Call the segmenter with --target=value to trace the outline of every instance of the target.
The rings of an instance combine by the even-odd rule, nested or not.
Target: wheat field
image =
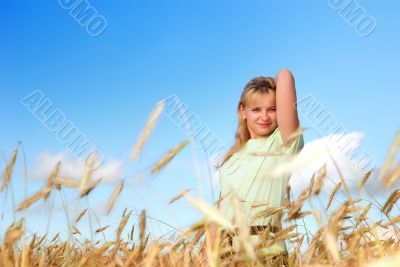
[[[289,254],[286,259],[289,266],[400,266],[400,232],[398,226],[400,222],[399,208],[397,203],[400,197],[400,188],[393,187],[400,176],[400,163],[395,161],[400,141],[400,132],[397,132],[380,174],[382,185],[390,192],[383,203],[376,200],[359,199],[353,196],[344,180],[336,185],[321,206],[326,208],[313,207],[307,210],[303,208],[311,199],[319,197],[327,171],[323,168],[313,175],[311,182],[299,196],[288,199],[280,209],[269,208],[259,211],[258,217],[276,216],[285,222],[286,227],[278,232],[272,233],[267,230],[258,233],[264,242],[254,245],[249,241],[249,235],[245,222],[234,225],[223,217],[215,207],[191,196],[187,189],[170,200],[170,204],[185,199],[204,214],[204,218],[178,234],[176,238],[168,241],[151,239],[147,224],[146,210],[142,210],[138,217],[138,229],[127,224],[132,215],[132,211],[124,210],[112,241],[103,242],[80,242],[73,237],[82,235],[77,223],[88,214],[85,208],[65,225],[70,237],[63,241],[58,234],[52,236],[48,233],[29,235],[26,231],[25,224],[29,217],[14,221],[1,236],[0,259],[0,266],[167,266],[280,266],[284,256],[267,255],[264,250],[278,241],[285,240],[290,245]],[[50,194],[55,194],[67,187],[77,191],[82,199],[87,198],[101,181],[91,181],[93,170],[88,167],[83,177],[79,181],[58,175],[63,162],[59,162],[54,167],[43,188],[16,205],[15,212],[22,212],[28,209],[35,203],[42,200],[46,201]],[[162,108],[159,104],[150,117],[131,154],[132,161],[136,158],[152,131]],[[8,190],[16,159],[20,156],[18,145],[8,161],[2,177],[1,193],[5,194]],[[173,159],[190,141],[186,140],[173,148],[153,166],[151,173],[157,173]],[[226,236],[222,234],[221,228],[237,228],[240,239],[240,249],[235,250],[226,243]],[[107,214],[112,210],[124,186],[124,180],[116,185],[107,205]],[[308,236],[298,224],[306,218],[312,220],[318,225],[318,229]],[[211,223],[217,223],[215,242],[212,244],[209,237]],[[374,220],[370,214],[372,206],[380,209],[380,220]],[[358,187],[360,191],[371,176],[371,171],[366,173]],[[393,233],[390,237],[384,238],[378,233],[383,229],[390,229]],[[105,226],[92,230],[98,234],[106,230],[110,226]],[[236,216],[236,222],[243,222],[239,212]],[[127,239],[122,236],[123,230],[129,232]],[[336,197],[341,192],[344,198]]]

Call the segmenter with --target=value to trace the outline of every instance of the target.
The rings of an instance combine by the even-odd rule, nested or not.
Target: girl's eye
[[[253,111],[260,111],[260,108],[255,108],[253,109],[251,110]],[[276,111],[276,109],[268,109],[268,111]]]

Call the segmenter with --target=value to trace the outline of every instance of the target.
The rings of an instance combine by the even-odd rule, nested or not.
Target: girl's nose
[[[261,116],[262,120],[267,121],[269,120],[269,116],[268,111],[264,111],[263,113],[262,111],[262,118]]]

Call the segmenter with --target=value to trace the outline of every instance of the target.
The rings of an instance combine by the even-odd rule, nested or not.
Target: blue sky
[[[382,163],[399,125],[398,121],[400,92],[397,84],[400,40],[400,25],[397,18],[400,2],[392,0],[384,3],[373,1],[353,1],[376,21],[376,29],[367,36],[361,36],[332,5],[332,1],[231,1],[88,1],[107,22],[107,27],[101,35],[93,37],[56,0],[39,3],[4,0],[0,9],[0,34],[3,40],[0,45],[0,126],[0,150],[5,157],[9,158],[18,141],[22,140],[28,163],[28,195],[43,187],[40,179],[34,177],[38,155],[45,153],[56,154],[66,149],[51,132],[20,103],[20,99],[38,89],[102,151],[108,160],[125,161],[124,175],[149,167],[172,147],[188,138],[166,115],[162,115],[141,156],[134,163],[126,160],[151,111],[159,100],[175,94],[227,145],[231,144],[236,126],[235,108],[241,92],[247,81],[256,76],[274,76],[283,67],[291,69],[295,77],[298,99],[311,95],[326,107],[347,132],[360,132],[364,134],[363,146],[374,158],[378,164]],[[195,216],[188,205],[179,203],[169,208],[146,189],[131,182],[124,191],[115,212],[103,218],[104,223],[115,224],[125,206],[139,210],[146,207],[154,216],[175,225],[187,225]],[[186,148],[166,169],[154,177],[147,177],[152,188],[167,200],[186,188],[199,188],[194,172],[191,148]],[[17,201],[23,199],[23,161],[20,153],[12,181]],[[111,183],[98,188],[88,200],[93,207],[106,203],[115,184]],[[10,195],[2,194],[4,219],[2,229],[6,226],[6,221],[12,219]],[[312,130],[304,135],[306,143],[318,137]],[[67,190],[66,198],[77,201],[76,193]],[[307,119],[300,115],[302,125],[313,127]],[[44,220],[37,214],[32,214],[33,220]],[[203,162],[201,151],[197,150],[199,161]],[[64,219],[62,213],[57,215],[59,221]],[[141,201],[137,194],[145,195]]]

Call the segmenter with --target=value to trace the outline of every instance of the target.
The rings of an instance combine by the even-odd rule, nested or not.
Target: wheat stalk
[[[171,204],[175,202],[181,198],[191,190],[192,189],[187,189],[183,191],[177,195],[172,198],[169,202],[169,204]]]
[[[124,215],[121,221],[120,222],[118,229],[117,228],[116,240],[119,241],[121,236],[122,231],[124,228],[128,220],[131,215],[131,212],[127,213],[129,214]],[[132,237],[133,235],[133,229],[132,231]]]
[[[18,149],[18,144],[17,146],[13,152],[10,160],[6,167],[6,168],[3,175],[2,182],[1,191],[2,191],[6,188],[9,181],[10,180],[14,165],[15,165]]]
[[[101,227],[95,230],[95,233],[99,233],[102,232],[110,226],[108,225],[109,226]]]
[[[323,179],[326,175],[326,164],[324,164],[322,168],[319,171],[318,178],[317,176],[314,192],[315,195],[318,195],[322,187],[323,183]]]
[[[94,171],[93,165],[95,160],[95,155],[94,153],[90,153],[86,161],[85,168],[85,173],[81,180],[80,179],[79,188],[81,196],[85,195],[84,192],[86,192],[88,189],[88,185],[92,177],[92,175]]]
[[[107,211],[106,209],[106,214],[109,214],[112,209],[114,206],[117,198],[121,192],[124,186],[124,180],[121,180],[114,190],[110,200],[108,204]]]
[[[147,122],[134,147],[131,154],[131,160],[135,160],[139,154],[154,128],[156,123],[157,122],[164,107],[164,101],[160,101],[157,105],[156,107],[151,114]]]
[[[66,178],[57,177],[56,181],[54,183],[56,184],[60,184],[67,187],[74,188],[79,188],[79,182],[77,180]]]
[[[341,188],[342,182],[339,182],[332,191],[330,195],[329,200],[327,205],[326,210],[328,210],[336,194],[339,190]]]
[[[388,215],[392,209],[395,203],[400,197],[400,189],[394,190],[387,200],[384,205],[382,209],[380,210],[384,213]]]
[[[154,174],[158,172],[173,159],[173,157],[183,149],[186,145],[190,143],[190,141],[188,140],[186,140],[176,146],[169,151],[164,157],[159,160],[151,170],[151,173]]]
[[[83,210],[82,210],[75,220],[75,223],[79,222],[81,219],[86,213],[88,209],[86,208]]]
[[[395,159],[398,149],[399,151],[400,143],[400,130],[398,130],[389,151],[385,161],[381,169],[379,177],[381,178],[379,179],[384,179],[387,188],[391,187],[393,182],[384,178],[387,177],[387,173],[390,171],[392,164]]]
[[[372,170],[371,170],[367,172],[364,176],[358,187],[358,191],[362,191],[361,190],[364,186],[368,179],[371,175],[372,174]]]
[[[23,201],[16,210],[19,211],[21,211],[27,208],[39,200],[40,200],[40,198],[44,197],[50,193],[51,189],[52,188],[46,188],[36,193],[32,196]]]

